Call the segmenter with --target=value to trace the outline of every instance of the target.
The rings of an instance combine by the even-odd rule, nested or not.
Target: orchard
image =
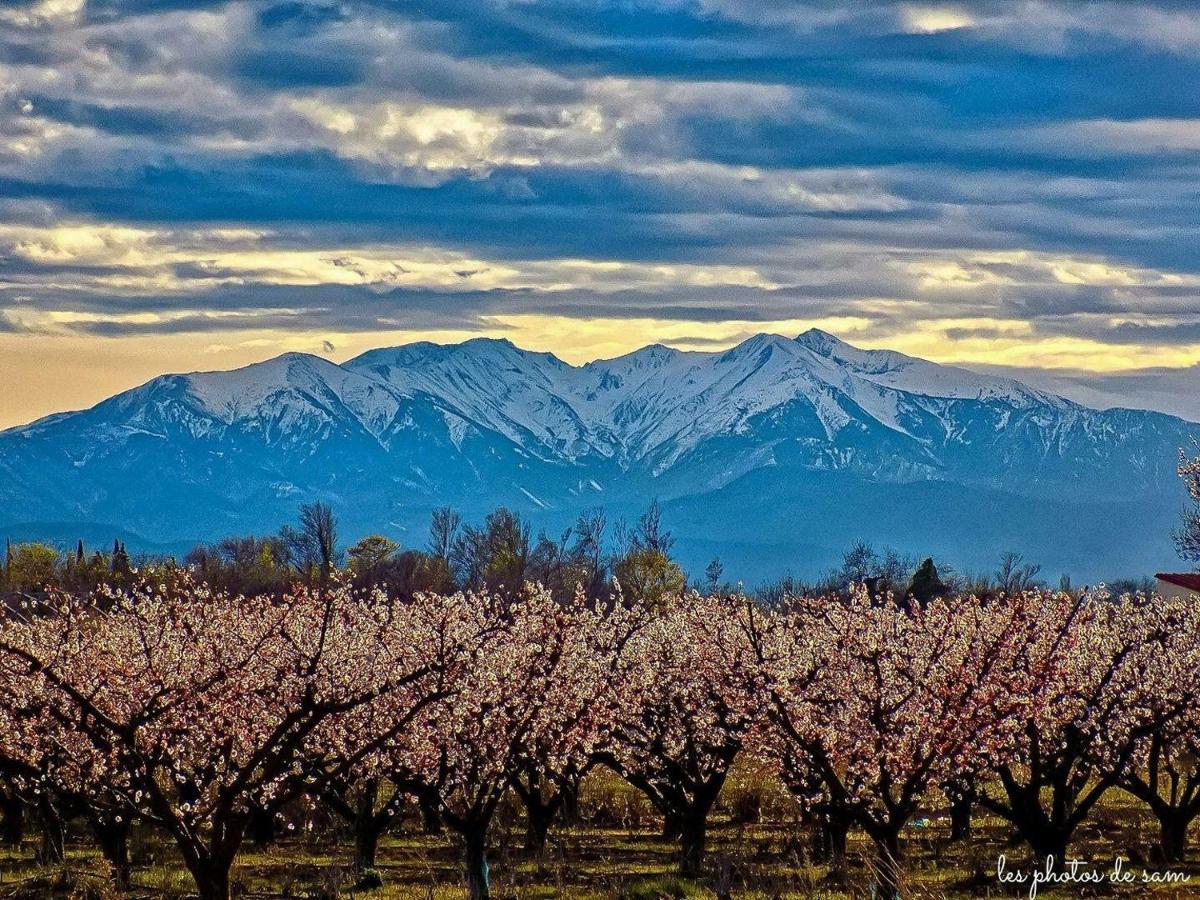
[[[946,595],[925,602],[856,588],[847,595],[785,596],[766,602],[735,594],[665,593],[652,598],[559,596],[531,583],[520,590],[391,595],[332,579],[275,596],[232,595],[181,575],[83,595],[54,590],[10,604],[0,625],[0,769],[8,834],[36,822],[43,859],[64,858],[64,830],[72,819],[107,863],[116,891],[134,883],[130,834],[153,834],[176,855],[200,900],[225,900],[238,892],[230,873],[249,843],[285,842],[317,826],[348,829],[355,875],[376,871],[379,842],[412,812],[459,855],[461,893],[482,900],[506,874],[493,857],[498,809],[514,808],[524,823],[523,860],[543,861],[555,830],[579,821],[581,785],[603,774],[643,794],[683,876],[725,894],[753,886],[748,877],[712,866],[706,854],[713,810],[740,766],[770,773],[792,806],[788,827],[815,837],[833,874],[846,868],[848,836],[863,836],[871,889],[879,896],[904,896],[913,824],[935,805],[953,811],[952,841],[969,836],[973,814],[1005,822],[1008,855],[1054,871],[1069,858],[1078,833],[1105,797],[1119,795],[1142,806],[1157,825],[1155,856],[1164,866],[1183,862],[1188,852],[1188,827],[1200,813],[1200,609],[1183,599],[1038,590],[988,596]]]

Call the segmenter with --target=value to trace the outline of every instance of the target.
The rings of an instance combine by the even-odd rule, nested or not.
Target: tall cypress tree
[[[114,540],[114,548],[111,563],[111,573],[118,578],[123,578],[131,573],[131,565],[130,560],[123,543],[118,540]]]

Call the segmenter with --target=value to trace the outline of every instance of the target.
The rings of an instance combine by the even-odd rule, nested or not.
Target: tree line
[[[951,592],[985,596],[1047,586],[1040,567],[1015,552],[1002,553],[993,571],[960,572],[949,565],[858,540],[843,552],[839,564],[814,580],[787,576],[747,587],[729,582],[720,558],[711,559],[702,572],[690,575],[674,555],[675,540],[656,501],[635,521],[610,524],[603,508],[588,509],[556,537],[543,530],[534,535],[528,518],[500,507],[473,525],[449,507],[434,509],[423,547],[403,547],[388,535],[370,534],[344,547],[337,520],[328,504],[302,504],[296,521],[273,535],[233,536],[195,547],[181,558],[131,554],[119,539],[107,550],[85,550],[82,540],[67,552],[45,543],[7,543],[0,579],[0,596],[14,597],[54,588],[79,593],[100,587],[129,585],[133,579],[163,578],[183,569],[212,587],[246,595],[286,594],[294,584],[322,585],[338,574],[357,588],[382,587],[394,596],[409,596],[422,591],[486,590],[515,592],[534,581],[561,599],[580,589],[595,600],[606,597],[615,578],[628,598],[644,602],[689,589],[710,592],[739,590],[768,602],[790,595],[846,594],[851,585],[865,585],[870,591],[917,596],[923,600]],[[1152,590],[1151,580],[1130,578],[1108,584],[1114,593]],[[1060,589],[1071,590],[1071,579],[1064,575],[1056,581]]]
[[[620,519],[611,530],[603,507],[590,508],[556,538],[543,531],[531,540],[531,524],[517,512],[496,508],[478,526],[465,523],[461,515],[448,506],[433,511],[425,548],[404,548],[386,535],[368,535],[344,550],[339,544],[337,523],[328,504],[302,504],[297,522],[270,536],[236,536],[196,547],[184,556],[181,564],[212,586],[249,595],[286,592],[294,583],[327,583],[335,570],[344,567],[356,586],[379,585],[398,595],[461,589],[520,590],[527,582],[538,582],[562,598],[581,588],[595,599],[605,594],[613,577],[622,583],[626,596],[643,600],[685,589],[690,579],[671,554],[675,541],[655,500],[633,526]],[[888,548],[878,552],[869,542],[858,541],[842,555],[841,565],[811,582],[789,576],[753,587],[748,594],[768,600],[794,595],[845,593],[851,585],[864,585],[871,591],[938,596],[945,593],[1008,594],[1047,585],[1040,566],[1015,552],[1004,552],[993,572],[962,572]],[[68,553],[42,542],[14,544],[9,540],[0,577],[0,594],[10,597],[54,588],[76,592],[130,583],[136,563],[119,539],[109,552],[86,551],[82,539]],[[1178,472],[1190,499],[1172,536],[1181,559],[1200,564],[1200,457],[1180,451]],[[690,585],[698,589],[728,588],[721,559],[713,559]],[[1109,581],[1109,591],[1118,594],[1152,590],[1154,582],[1144,576]],[[180,567],[173,558],[143,557],[141,578],[154,571],[169,573]],[[1071,576],[1062,574],[1056,584],[1061,591],[1072,590]]]
[[[234,536],[196,546],[179,560],[171,557],[131,556],[121,541],[114,541],[111,551],[85,551],[82,540],[69,553],[44,543],[7,543],[0,590],[10,597],[54,588],[76,592],[130,584],[135,579],[168,578],[183,569],[215,588],[247,595],[285,595],[294,585],[325,586],[337,574],[357,588],[382,587],[395,596],[410,596],[422,591],[451,592],[457,590],[520,591],[527,582],[539,582],[558,597],[570,596],[580,587],[594,599],[606,595],[613,577],[621,580],[627,595],[642,600],[685,589],[688,578],[671,553],[675,538],[664,524],[656,501],[632,525],[620,520],[610,527],[603,508],[588,509],[556,538],[541,530],[534,538],[529,520],[505,507],[492,511],[478,524],[468,523],[451,507],[433,510],[425,546],[406,548],[385,535],[371,534],[346,547],[341,544],[338,523],[330,507],[322,502],[301,505],[296,523],[284,526],[277,534]],[[706,575],[715,584],[723,568],[715,560]]]

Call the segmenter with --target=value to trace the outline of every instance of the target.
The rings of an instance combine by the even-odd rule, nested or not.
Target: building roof
[[[1160,580],[1179,587],[1194,591],[1200,592],[1200,573],[1157,573],[1155,577]]]

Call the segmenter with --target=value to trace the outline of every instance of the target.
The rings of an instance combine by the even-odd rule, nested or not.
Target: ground
[[[744,770],[729,785],[713,818],[707,880],[689,883],[674,877],[674,844],[658,839],[656,818],[642,797],[609,775],[591,778],[580,806],[585,823],[556,830],[541,863],[522,852],[523,827],[517,808],[503,809],[497,818],[491,855],[494,895],[500,900],[545,898],[655,900],[662,898],[848,898],[870,897],[869,848],[861,834],[851,834],[849,870],[841,880],[810,860],[809,841],[787,796],[770,782]],[[412,816],[381,843],[377,866],[384,886],[368,891],[355,888],[349,869],[351,843],[334,829],[321,827],[304,834],[290,833],[269,849],[246,848],[234,870],[235,891],[246,898],[359,898],[363,900],[450,900],[464,897],[456,848],[450,838],[423,835]],[[1029,886],[999,886],[995,878],[997,858],[1004,853],[1011,868],[1028,868],[1027,853],[998,818],[978,816],[972,841],[950,845],[944,812],[934,804],[906,832],[906,898],[1028,897]],[[117,900],[103,863],[82,832],[73,834],[66,866],[42,868],[33,863],[36,835],[30,835],[23,847],[0,851],[0,898],[74,897],[78,900]],[[1081,832],[1072,852],[1107,874],[1118,854],[1139,878],[1155,844],[1155,824],[1133,798],[1111,791]],[[133,843],[134,887],[127,897],[148,900],[186,897],[192,884],[170,847],[154,834],[138,832]],[[1038,897],[1122,896],[1200,897],[1200,863],[1190,862],[1174,869],[1190,876],[1188,884],[1075,885],[1038,891]],[[760,806],[761,821],[738,825],[739,813]]]

